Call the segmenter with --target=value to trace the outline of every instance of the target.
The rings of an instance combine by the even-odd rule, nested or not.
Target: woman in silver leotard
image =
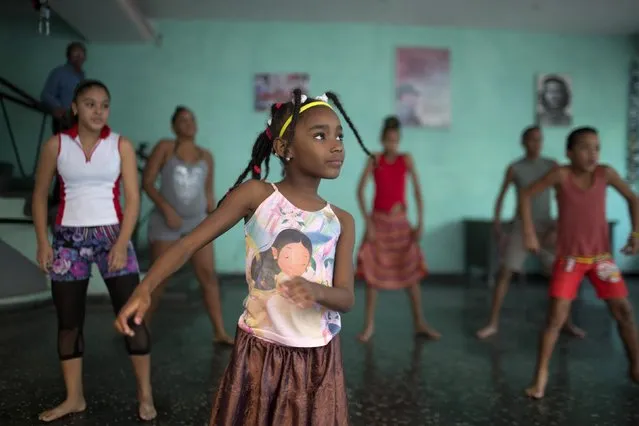
[[[215,203],[213,195],[213,158],[210,152],[195,144],[196,125],[194,116],[188,108],[178,105],[172,117],[172,127],[176,136],[175,140],[161,140],[154,148],[145,167],[143,179],[143,188],[154,203],[156,208],[150,215],[148,233],[153,260],[157,259],[174,242],[191,231],[214,209]],[[198,251],[191,259],[197,278],[203,289],[205,305],[214,328],[216,342],[232,344],[233,340],[225,331],[223,324],[219,291],[219,285],[215,271],[213,247],[209,244]],[[152,295],[152,305],[146,317],[150,324],[150,315],[157,307],[166,283],[162,283]],[[158,175],[162,181],[158,190],[155,185]]]

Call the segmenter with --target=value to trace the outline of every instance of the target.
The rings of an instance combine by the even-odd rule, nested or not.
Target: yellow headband
[[[301,107],[299,112],[300,114],[309,109],[313,107],[320,106],[324,106],[333,109],[331,105],[326,102],[322,101],[313,101]],[[282,138],[286,130],[290,124],[292,120],[292,115],[288,117],[288,118],[283,125],[281,129],[279,134],[279,138]]]

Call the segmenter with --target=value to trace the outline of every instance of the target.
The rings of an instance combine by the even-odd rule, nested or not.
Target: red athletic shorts
[[[549,292],[551,297],[571,300],[576,297],[583,278],[587,276],[592,284],[595,288],[598,298],[603,299],[623,298],[628,296],[628,291],[626,285],[618,267],[612,258],[596,259],[566,257],[558,258],[554,263]]]

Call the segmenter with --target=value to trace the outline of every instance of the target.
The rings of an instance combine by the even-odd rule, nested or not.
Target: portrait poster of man
[[[537,124],[542,126],[559,127],[564,127],[571,126],[573,120],[571,107],[572,99],[572,93],[571,80],[569,76],[564,74],[539,74],[537,80],[537,99],[536,106]]]

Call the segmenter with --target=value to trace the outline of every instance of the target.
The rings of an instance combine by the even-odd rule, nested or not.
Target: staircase
[[[48,111],[38,100],[0,76],[0,112],[2,116],[0,127],[4,124],[2,134],[11,145],[11,149],[4,148],[0,163],[0,269],[3,273],[0,283],[0,309],[36,303],[50,299],[48,279],[37,266],[36,257],[36,243],[30,209],[34,170],[30,171],[25,169],[18,147],[35,146],[38,153],[44,137],[45,126],[49,119]],[[24,120],[39,124],[38,140],[24,141],[19,131],[16,136],[11,118],[16,118],[16,122],[23,125]],[[9,113],[8,105],[17,106],[18,117]],[[13,163],[8,163],[11,159],[13,153]]]

